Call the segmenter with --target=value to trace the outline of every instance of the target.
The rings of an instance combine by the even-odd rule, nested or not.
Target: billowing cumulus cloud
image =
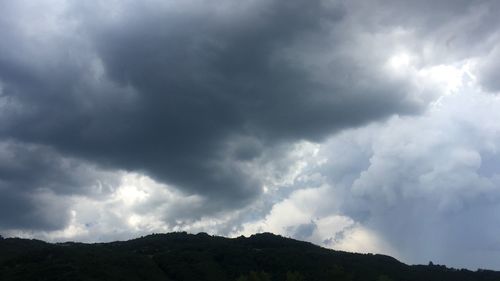
[[[499,195],[499,170],[500,158],[498,154],[500,129],[495,121],[498,116],[498,99],[478,94],[466,93],[443,99],[441,105],[435,107],[424,116],[417,118],[395,118],[381,128],[369,127],[360,131],[353,131],[334,138],[330,144],[332,160],[325,168],[324,174],[329,174],[333,194],[342,197],[339,204],[341,212],[373,229],[399,250],[402,257],[423,262],[431,257],[463,266],[467,264],[497,266],[492,262],[500,252],[491,245],[496,243]],[[337,151],[338,142],[356,144],[352,150]],[[336,155],[349,161],[334,161]],[[347,170],[352,174],[335,173]]]
[[[461,266],[489,266],[500,254],[492,245],[498,244],[498,171],[498,80],[498,1],[336,1],[332,0],[172,1],[84,1],[45,0],[36,2],[16,1],[0,2],[0,232],[9,235],[20,235],[55,240],[109,241],[152,232],[177,230],[200,231],[228,235],[248,234],[258,231],[270,231],[345,250],[385,252],[411,262],[425,262],[429,259]]]

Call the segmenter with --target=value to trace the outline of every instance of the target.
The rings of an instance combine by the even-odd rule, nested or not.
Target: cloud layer
[[[34,9],[47,9],[49,18],[36,16],[29,25],[15,17],[5,18],[4,40],[1,72],[3,109],[0,135],[15,142],[45,145],[62,154],[92,162],[104,168],[143,172],[160,181],[171,184],[190,194],[198,194],[223,202],[222,206],[230,208],[245,204],[261,193],[260,180],[252,177],[239,165],[259,155],[264,147],[299,140],[318,140],[340,129],[359,125],[397,113],[415,113],[422,109],[427,99],[405,79],[389,79],[377,73],[379,65],[371,65],[362,58],[343,55],[350,46],[344,42],[354,37],[342,29],[346,10],[339,4],[326,5],[319,1],[256,1],[236,5],[226,2],[215,5],[202,2],[168,2],[163,4],[153,1],[136,4],[126,2],[111,4],[100,2],[75,5],[50,1],[39,6],[26,3],[4,4],[4,11],[22,15],[34,15]],[[253,139],[256,145],[249,148],[245,139]]]

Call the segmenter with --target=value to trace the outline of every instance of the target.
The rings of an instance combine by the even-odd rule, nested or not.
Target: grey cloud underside
[[[270,147],[277,143],[306,139],[316,141],[340,129],[359,125],[397,113],[416,113],[423,105],[408,98],[408,86],[399,81],[386,81],[367,65],[360,67],[357,62],[336,53],[336,46],[346,47],[343,41],[350,36],[344,33],[341,25],[346,12],[342,6],[323,7],[320,1],[272,1],[264,3],[257,2],[244,9],[235,6],[234,11],[222,12],[216,10],[216,5],[204,4],[192,10],[174,7],[154,9],[152,1],[123,8],[117,20],[109,20],[108,15],[99,16],[92,4],[81,4],[69,13],[79,20],[76,26],[69,24],[65,32],[49,34],[47,39],[40,39],[41,46],[34,46],[29,35],[6,28],[1,29],[5,39],[0,46],[0,78],[2,86],[2,107],[0,137],[14,141],[47,146],[64,155],[85,159],[108,169],[121,169],[143,172],[189,193],[199,194],[222,203],[223,208],[234,208],[246,203],[260,193],[259,179],[253,178],[237,164],[259,156],[263,147]],[[327,50],[333,59],[322,63],[324,80],[312,76],[307,56],[318,49]],[[235,150],[229,150],[227,144],[243,136],[250,136],[262,144],[245,152],[245,144],[235,145]],[[31,171],[29,165],[19,162],[34,179],[27,184],[40,185],[46,178],[45,170]],[[78,192],[79,182],[67,183],[58,179],[51,179],[57,186],[66,185],[66,189],[48,187],[55,192]],[[9,190],[22,189],[15,182],[9,181]],[[16,26],[16,20],[7,18],[4,26]],[[346,73],[351,73],[355,76],[346,80]],[[5,170],[3,178],[11,172]],[[43,157],[31,153],[31,157]]]
[[[34,194],[28,194],[8,189],[0,188],[3,195],[0,201],[0,229],[18,229],[41,230],[57,230],[65,227],[69,220],[69,216],[67,211],[68,205],[63,202],[56,200],[45,200]]]
[[[0,142],[0,195],[0,229],[18,229],[53,230],[63,228],[69,220],[68,208],[71,204],[69,195],[79,195],[96,198],[100,198],[110,194],[119,181],[116,175],[99,171],[93,165],[72,159],[62,157],[51,149],[43,146],[8,142]]]

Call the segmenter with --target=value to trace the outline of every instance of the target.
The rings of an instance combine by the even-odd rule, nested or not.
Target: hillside
[[[438,281],[483,280],[500,280],[500,272],[483,270],[475,271],[450,269],[440,265],[416,266],[408,266],[389,256],[366,254],[357,254],[326,249],[312,244],[267,233],[254,235],[248,238],[240,237],[232,239],[208,235],[204,233],[195,235],[184,233],[170,233],[168,234],[155,234],[128,241],[92,244],[76,243],[71,242],[52,244],[41,241],[15,238],[0,239],[0,280],[52,280],[124,280],[173,280],[211,281],[298,280],[316,280],[409,281],[434,280]]]

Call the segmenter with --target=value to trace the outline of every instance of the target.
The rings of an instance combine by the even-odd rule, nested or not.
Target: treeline
[[[475,271],[451,269],[440,265],[432,265],[408,266],[389,256],[366,254],[356,254],[326,249],[309,243],[286,238],[267,233],[231,239],[209,235],[202,233],[195,235],[184,233],[171,233],[167,234],[155,234],[128,241],[96,244],[68,243],[51,244],[36,240],[16,239],[0,239],[0,280],[14,281],[19,280],[101,280],[112,281],[117,280],[214,281],[334,281],[449,281],[500,281],[500,272],[484,270]]]

